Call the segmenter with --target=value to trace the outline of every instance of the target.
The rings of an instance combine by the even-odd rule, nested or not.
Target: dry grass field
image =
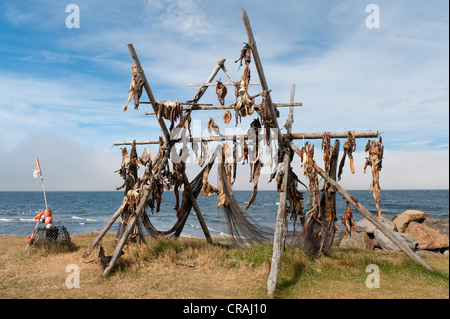
[[[89,251],[88,247],[96,235],[92,234],[72,235],[73,248],[69,249],[34,249],[25,251],[26,238],[21,236],[0,236],[0,299],[97,299],[101,298],[114,299],[182,299],[258,299],[267,298],[266,287],[272,250],[271,242],[246,249],[231,249],[222,245],[208,245],[204,239],[191,238],[147,240],[148,245],[129,245],[114,271],[106,278],[102,277],[103,267],[97,260],[97,250]],[[314,259],[295,248],[288,246],[283,257],[275,298],[284,299],[442,299],[449,299],[449,257],[423,257],[436,271],[430,272],[406,258],[403,253],[379,252],[334,248],[329,256],[318,259]],[[366,272],[366,267],[371,264],[378,265],[380,273],[380,287],[369,289],[365,283],[370,273]],[[76,265],[79,270],[79,288],[67,288],[66,279],[74,273],[66,271],[68,265]],[[108,235],[101,241],[106,254],[111,255],[114,248],[114,236]]]

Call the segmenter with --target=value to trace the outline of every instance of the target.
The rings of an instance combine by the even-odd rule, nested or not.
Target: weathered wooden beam
[[[237,139],[248,139],[248,135],[244,134],[244,135],[215,136],[207,137],[202,137],[188,138],[189,142],[200,142],[204,141],[208,142],[217,141],[233,140],[234,136]],[[307,140],[316,139],[322,139],[324,133],[295,133],[293,134],[280,134],[284,137],[295,139],[303,139]],[[374,138],[378,137],[378,131],[353,131],[355,138]],[[330,138],[348,138],[348,130],[343,132],[330,132]],[[136,145],[159,144],[159,140],[154,139],[152,140],[144,140],[136,141]],[[120,141],[114,142],[113,146],[131,145],[132,141]],[[174,139],[173,142],[177,143],[181,141],[181,139]],[[264,139],[265,135],[264,134],[260,134],[259,137]]]
[[[276,222],[273,244],[273,253],[271,263],[270,271],[267,283],[267,294],[272,297],[276,287],[280,264],[281,257],[282,235],[284,221],[284,217],[286,206],[286,195],[288,176],[288,172],[290,161],[290,152],[288,148],[286,148],[286,152],[284,156],[283,165],[283,173],[282,188],[280,194],[279,203]]]
[[[294,121],[293,112],[293,106],[290,106],[289,112],[288,116],[286,129],[288,134],[292,133],[292,125]],[[290,103],[294,103],[295,89],[295,84],[292,84],[291,91]]]
[[[109,264],[105,269],[102,276],[107,276],[110,272],[114,266],[117,260],[120,256],[123,248],[132,232],[133,231],[139,216],[142,210],[147,203],[147,199],[150,193],[150,189],[145,187],[144,191],[143,196],[131,219],[128,223],[127,227],[119,242],[116,247]]]
[[[182,172],[184,185],[184,190],[187,194],[192,204],[200,223],[205,236],[208,242],[212,243],[211,235],[210,235],[203,218],[202,214],[198,205],[195,197],[191,189],[185,172]],[[146,90],[154,112],[156,112],[155,102],[156,102],[153,95],[140,63],[136,53],[132,44],[128,44],[129,49],[144,82],[144,87]],[[170,135],[166,125],[162,117],[158,118],[157,118],[165,139],[168,146],[172,146],[173,142],[170,137]],[[219,59],[216,67],[207,82],[211,82],[225,61],[225,59]],[[201,90],[207,90],[203,87],[198,91],[205,93]]]
[[[213,83],[188,83],[184,85],[187,87],[194,87],[211,86],[215,86],[217,85],[217,81],[216,83],[211,82]],[[235,82],[222,82],[223,85],[228,86],[234,86],[235,84]],[[260,85],[260,83],[258,82],[249,82],[248,85]]]
[[[220,106],[222,105],[216,106],[200,106],[195,108],[195,110],[217,110],[234,109],[234,104],[229,104],[231,105]],[[275,103],[274,106],[278,108],[279,107],[294,107],[301,106],[304,104],[301,102],[297,102],[295,103]],[[153,115],[156,113],[153,111],[149,111],[145,112],[145,115]],[[188,110],[191,108],[189,107],[183,107],[183,111]],[[255,105],[255,110],[258,111],[260,107],[256,106]],[[203,105],[201,104],[196,104],[199,105]]]
[[[155,103],[155,99],[144,72],[138,57],[135,51],[134,46],[130,43],[128,46],[129,50],[134,61],[141,78],[143,80],[145,89],[153,108],[155,108],[154,103]],[[164,136],[167,141],[171,140],[170,139],[170,135],[165,124],[163,119],[161,118],[157,118]]]
[[[309,162],[313,165],[317,173],[328,183],[335,187],[338,192],[356,209],[368,220],[376,227],[410,258],[414,261],[423,266],[430,271],[435,271],[430,266],[411,249],[400,241],[396,236],[381,223],[377,217],[373,215],[362,205],[353,197],[340,186],[336,181],[331,178],[310,158],[308,158]],[[300,155],[300,149],[290,141],[290,146],[293,151],[299,155]]]
[[[102,239],[104,236],[112,226],[117,219],[122,213],[126,205],[125,201],[125,197],[124,199],[121,206],[119,208],[111,218],[105,226],[100,233],[95,239],[90,246],[91,249],[95,247]]]
[[[249,43],[253,54],[253,58],[258,74],[261,84],[261,86],[264,91],[268,91],[269,89],[265,76],[262,64],[259,55],[256,43],[248,17],[245,10],[242,8],[242,16],[247,35]],[[275,128],[279,128],[278,122],[270,94],[267,94],[266,102],[269,109],[273,127]],[[279,144],[282,144],[281,138],[279,135]]]

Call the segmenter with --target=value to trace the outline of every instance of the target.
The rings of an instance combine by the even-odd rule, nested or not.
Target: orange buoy
[[[46,217],[51,217],[52,215],[52,211],[49,209],[45,209],[44,212],[44,217],[48,218]]]
[[[45,224],[53,224],[53,220],[52,216],[46,216],[44,222],[45,220]]]

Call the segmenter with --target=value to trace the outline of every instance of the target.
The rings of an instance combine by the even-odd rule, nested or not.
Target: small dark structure
[[[32,244],[32,246],[40,248],[43,247],[47,248],[48,247],[58,245],[66,245],[68,246],[72,244],[69,232],[67,230],[64,226],[53,226],[48,228],[46,227],[37,227],[35,238]]]

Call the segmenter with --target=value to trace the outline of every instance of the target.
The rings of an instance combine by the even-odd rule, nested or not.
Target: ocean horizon
[[[89,232],[101,231],[111,217],[120,206],[123,198],[123,191],[46,191],[48,208],[52,210],[55,226],[65,226],[71,235]],[[26,236],[31,234],[36,224],[34,217],[45,208],[43,191],[0,191],[0,235],[21,235]],[[421,210],[433,217],[444,219],[449,217],[449,189],[429,189],[427,190],[382,190],[380,206],[383,214],[390,218],[395,214],[399,214],[409,209]],[[259,225],[274,228],[277,214],[279,195],[276,191],[260,190],[257,195],[255,203],[247,210],[246,214]],[[220,236],[225,235],[222,220],[222,212],[216,208],[217,196],[206,197],[200,194],[197,200],[208,228],[212,236]],[[160,212],[154,215],[149,208],[147,213],[153,224],[157,229],[164,230],[170,229],[176,221],[174,206],[175,200],[173,191],[164,191]],[[371,192],[367,190],[346,190],[373,214],[376,216],[375,201]],[[202,230],[193,210],[192,210],[181,236],[186,237],[204,237]],[[240,206],[244,207],[251,198],[252,191],[235,190],[234,194]],[[343,227],[340,223],[340,218],[345,211],[346,201],[337,193],[337,213],[339,228]],[[363,216],[353,207],[352,211],[355,222]],[[117,220],[109,232],[117,232],[118,222]],[[288,228],[292,231],[292,223]],[[307,202],[305,193],[305,208]]]

